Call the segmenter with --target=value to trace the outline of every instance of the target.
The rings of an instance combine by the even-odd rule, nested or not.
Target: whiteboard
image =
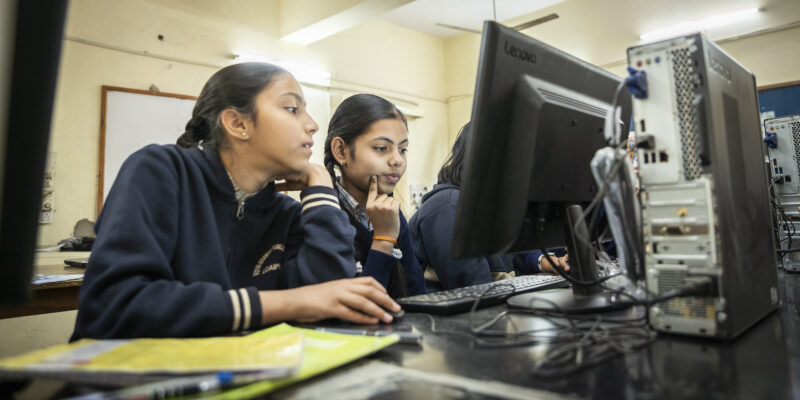
[[[184,131],[186,124],[189,120],[196,101],[194,97],[167,93],[160,93],[114,87],[103,86],[103,110],[100,139],[100,175],[98,191],[98,214],[124,161],[134,152],[150,144],[174,144]]]
[[[103,86],[103,101],[101,107],[101,120],[98,192],[97,211],[98,215],[123,162],[133,153],[150,144],[174,144],[183,132],[192,112],[196,98],[191,96],[168,93],[162,93],[108,86]],[[301,86],[306,99],[308,111],[321,128],[313,137],[314,143],[311,162],[322,164],[324,146],[330,114],[329,92],[325,89]]]

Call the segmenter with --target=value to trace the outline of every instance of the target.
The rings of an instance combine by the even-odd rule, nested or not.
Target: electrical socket
[[[427,186],[420,184],[411,184],[409,186],[410,190],[409,190],[411,198],[411,205],[417,208],[421,205],[423,196],[428,190]]]

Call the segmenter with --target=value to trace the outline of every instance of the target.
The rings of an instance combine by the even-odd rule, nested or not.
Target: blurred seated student
[[[387,312],[401,309],[372,277],[342,279],[355,276],[352,242],[355,232],[338,203],[329,174],[322,166],[309,163],[313,135],[319,127],[307,112],[303,92],[293,76],[279,67],[258,62],[231,65],[215,73],[205,84],[178,145],[150,145],[132,154],[124,163],[110,191],[96,225],[97,236],[81,290],[77,320],[71,341],[81,338],[201,337],[255,329],[281,321],[313,321],[335,317],[359,323],[391,322],[392,318]],[[302,189],[300,203],[278,191]]]
[[[392,195],[407,166],[407,152],[409,143],[407,122],[403,113],[393,104],[384,98],[369,94],[357,94],[346,99],[338,106],[330,121],[326,142],[324,163],[334,182],[341,206],[347,212],[350,222],[356,230],[355,243],[355,259],[359,275],[373,277],[385,287],[391,297],[396,298],[425,293],[423,272],[416,258],[408,223],[400,210],[400,202]],[[340,171],[340,177],[336,178],[335,169]]]
[[[450,257],[450,252],[458,202],[467,141],[470,134],[470,126],[468,122],[460,131],[452,149],[452,153],[443,165],[438,174],[438,182],[431,191],[423,196],[421,206],[409,222],[418,260],[423,267],[426,286],[429,292],[451,289],[511,278],[519,274],[533,274],[542,272],[556,274],[556,272],[540,251],[457,260]],[[550,257],[565,270],[569,270],[567,255],[562,250],[559,256]]]

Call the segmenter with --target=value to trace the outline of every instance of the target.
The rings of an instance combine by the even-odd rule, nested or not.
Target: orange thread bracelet
[[[398,241],[396,239],[389,237],[383,236],[379,236],[375,235],[377,236],[373,236],[373,240],[378,240],[387,241],[392,243],[396,246],[398,245]]]

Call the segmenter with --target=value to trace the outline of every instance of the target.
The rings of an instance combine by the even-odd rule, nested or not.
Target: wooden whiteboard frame
[[[789,87],[800,86],[800,80],[796,81],[792,81],[775,84],[768,85],[762,86],[757,88],[757,91],[764,91],[769,90],[780,89]]]
[[[107,100],[107,95],[109,91],[127,92],[128,93],[166,97],[197,101],[198,97],[180,94],[159,92],[103,85],[101,87],[102,97],[101,101],[99,145],[98,152],[99,167],[98,172],[97,212],[96,216],[100,215],[104,199],[105,152],[106,138],[106,122]]]

